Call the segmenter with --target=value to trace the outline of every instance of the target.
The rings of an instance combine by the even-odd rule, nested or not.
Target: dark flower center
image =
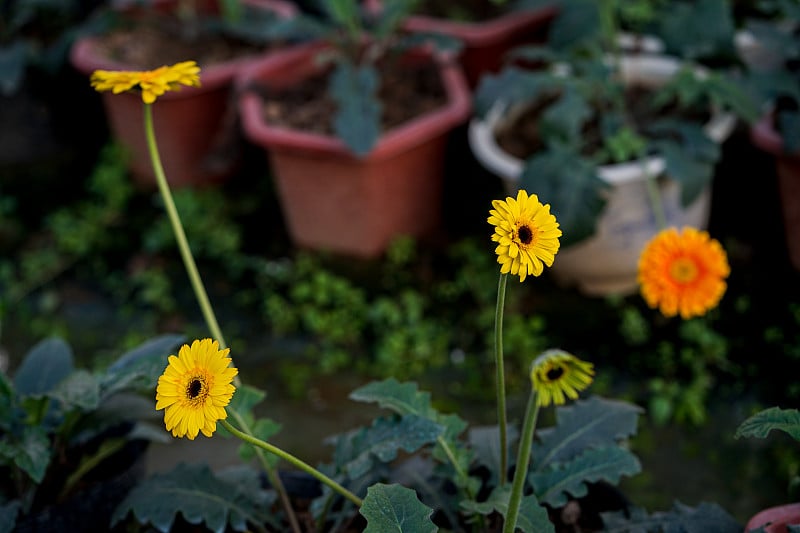
[[[518,233],[519,239],[522,244],[530,244],[533,238],[533,232],[528,226],[524,225],[519,228]]]
[[[201,391],[203,386],[202,382],[198,379],[193,379],[189,384],[187,391],[189,398],[194,399],[199,395]]]
[[[560,378],[564,373],[563,367],[559,366],[558,367],[554,367],[550,369],[546,372],[546,376],[550,381],[554,381]]]

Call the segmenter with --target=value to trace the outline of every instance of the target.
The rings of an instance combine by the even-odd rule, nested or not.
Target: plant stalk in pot
[[[140,6],[136,4],[114,12],[117,23],[99,34],[84,36],[76,41],[70,52],[71,62],[77,70],[88,76],[96,70],[131,71],[157,68],[163,65],[193,59],[203,67],[200,86],[165,94],[154,120],[159,141],[171,155],[165,170],[173,186],[202,185],[224,181],[234,173],[240,162],[241,143],[239,139],[236,109],[232,102],[233,81],[239,69],[248,62],[285,43],[263,30],[272,26],[271,20],[294,16],[297,8],[284,0],[243,0],[236,12],[224,13],[214,0],[198,4],[191,17],[178,13],[179,1],[163,0]],[[141,99],[135,94],[112,95],[103,94],[103,103],[112,134],[129,152],[131,173],[137,184],[144,189],[155,189],[156,183],[151,166],[143,128]]]
[[[312,45],[302,45],[249,66],[238,79],[239,108],[245,135],[253,143],[266,149],[290,236],[296,246],[367,258],[380,255],[395,238],[403,235],[423,239],[432,238],[439,234],[445,151],[448,133],[467,120],[470,110],[469,90],[457,62],[415,41],[392,32],[392,22],[383,20],[383,12],[372,19],[353,4],[348,8],[330,13]],[[348,28],[345,42],[334,40],[339,28]],[[291,22],[307,28],[313,25],[299,17]],[[290,101],[302,95],[299,107]],[[306,115],[305,124],[293,121]]]
[[[561,48],[555,46],[518,48],[516,57],[544,60],[550,67],[538,71],[511,64],[498,74],[485,77],[475,93],[476,116],[470,124],[469,143],[478,160],[502,179],[509,195],[522,187],[551,205],[565,232],[564,247],[550,273],[563,285],[576,287],[588,295],[629,294],[637,289],[637,264],[642,247],[664,226],[691,226],[705,230],[709,215],[712,178],[722,142],[730,135],[738,116],[751,115],[746,98],[721,74],[669,56],[652,54],[609,54],[605,42],[618,42],[614,35]],[[553,29],[559,29],[557,16]]]

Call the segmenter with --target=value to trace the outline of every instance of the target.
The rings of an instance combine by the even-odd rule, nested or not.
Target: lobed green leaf
[[[381,533],[391,531],[406,533],[432,533],[438,531],[437,526],[431,520],[433,510],[420,502],[414,491],[397,484],[375,484],[367,489],[367,494],[359,511],[367,520],[368,524],[364,531],[366,533]]]

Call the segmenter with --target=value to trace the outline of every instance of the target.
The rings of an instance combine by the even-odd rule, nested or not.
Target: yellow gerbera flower
[[[194,340],[191,346],[185,344],[180,348],[178,356],[170,355],[168,365],[158,381],[156,399],[156,410],[165,409],[164,418],[166,429],[176,437],[187,436],[191,441],[201,432],[209,438],[216,429],[216,421],[227,418],[225,407],[230,401],[235,390],[231,382],[238,371],[235,367],[230,367],[229,349],[220,350],[218,342],[210,339]]]
[[[525,190],[519,190],[516,199],[508,196],[505,201],[493,200],[488,222],[496,227],[491,239],[498,244],[495,251],[498,256],[497,260],[501,265],[501,273],[506,274],[519,275],[521,283],[529,275],[539,276],[543,271],[543,265],[552,266],[555,255],[558,251],[560,244],[558,239],[562,234],[555,216],[550,213],[550,206],[541,204],[535,194],[529,196]]]
[[[160,96],[166,92],[180,90],[181,86],[200,86],[200,68],[195,61],[186,61],[169,66],[164,66],[148,71],[119,71],[97,70],[92,73],[90,80],[92,86],[99,92],[110,91],[117,94],[135,89],[140,89],[144,103],[151,104]]]
[[[572,355],[561,350],[548,350],[540,355],[532,364],[530,374],[533,387],[537,394],[537,405],[542,406],[547,406],[551,404],[561,405],[566,402],[565,396],[573,400],[578,398],[578,392],[584,390],[592,383],[594,372],[592,363],[583,361]]]
[[[684,228],[681,233],[673,227],[661,231],[647,243],[640,256],[638,264],[638,279],[643,298],[651,308],[659,308],[663,315],[670,317],[680,314],[683,319],[702,315],[718,304],[726,289],[725,279],[730,274],[730,269],[725,251],[718,241],[711,238],[707,232],[688,227]]]

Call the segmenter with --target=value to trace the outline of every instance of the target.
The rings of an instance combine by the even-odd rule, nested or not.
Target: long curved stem
[[[323,473],[292,455],[273,445],[245,433],[232,426],[227,420],[223,419],[219,421],[221,425],[235,436],[252,445],[258,447],[283,459],[299,469],[314,477],[359,507],[363,504],[362,500],[357,496]]]
[[[519,445],[511,492],[504,524],[503,533],[514,533],[519,513],[525,480],[527,475],[530,458],[533,436],[538,416],[539,408],[536,391],[532,389],[529,398]]]
[[[506,289],[508,274],[501,274],[499,278],[495,322],[495,352],[497,408],[500,439],[500,464],[499,481],[502,486],[507,480],[507,425],[504,364],[503,353],[503,319]]]
[[[144,123],[146,139],[151,162],[165,207],[188,275],[208,328],[223,350],[227,346],[198,270],[193,256],[164,171],[157,145],[152,115],[152,104],[144,104]],[[257,456],[273,486],[276,490],[280,498],[293,531],[297,533],[301,531],[300,526],[285,489],[279,477],[261,451],[257,449]],[[249,431],[242,416],[234,410],[230,410],[240,425]],[[237,386],[241,383],[238,374],[234,379]]]
[[[152,116],[152,104],[145,104],[144,121],[148,149],[158,185],[185,267],[204,317],[212,335],[219,343],[221,347],[227,346],[200,276],[187,239],[164,172],[156,142]]]

